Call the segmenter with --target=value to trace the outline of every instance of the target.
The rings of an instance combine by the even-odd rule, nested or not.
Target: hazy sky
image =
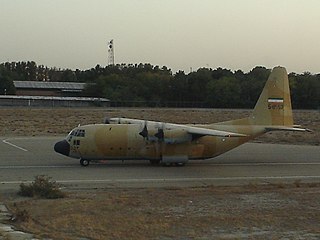
[[[299,73],[306,71],[320,73],[320,0],[156,0],[0,0],[0,62],[33,60],[40,64],[52,67],[88,69],[99,64],[103,66],[107,65],[107,42],[114,38],[115,46],[115,63],[149,63],[170,68],[175,72],[180,69],[189,72],[191,67],[194,71],[200,67],[224,67],[233,70],[241,69],[247,72],[259,64],[270,68],[277,65],[285,66],[290,72],[294,71]]]

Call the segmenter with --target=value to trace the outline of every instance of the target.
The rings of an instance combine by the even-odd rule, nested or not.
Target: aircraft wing
[[[209,136],[226,137],[246,137],[247,135],[236,133],[223,131],[210,129],[195,127],[187,127],[187,132],[192,135],[196,135],[200,137],[201,136]]]
[[[161,129],[165,131],[176,130],[180,129],[186,131],[186,132],[194,137],[210,136],[225,137],[246,137],[247,135],[231,132],[217,130],[198,127],[191,126],[187,125],[170,123],[157,122],[153,121],[148,121],[139,119],[121,118],[110,118],[109,121],[113,123],[126,124],[144,124],[149,126],[153,126],[159,129]]]

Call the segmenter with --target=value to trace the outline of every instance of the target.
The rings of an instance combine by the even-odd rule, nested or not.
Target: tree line
[[[41,65],[38,66],[34,61],[26,62],[8,62],[0,64],[0,94],[14,94],[15,90],[12,80],[47,81],[55,81],[82,82],[87,83],[82,96],[102,97],[110,99],[114,105],[123,106],[133,105],[138,106],[197,107],[222,108],[252,108],[257,100],[269,75],[271,70],[264,67],[258,66],[246,73],[241,70],[233,71],[220,67],[215,69],[207,68],[200,68],[196,71],[188,73],[181,71],[174,73],[169,68],[165,67],[154,66],[150,64],[119,64],[105,67],[97,66],[87,70],[77,70],[51,68]],[[320,107],[320,74],[312,74],[308,72],[301,73],[303,74],[290,73],[289,77],[293,107],[303,109],[316,109]]]

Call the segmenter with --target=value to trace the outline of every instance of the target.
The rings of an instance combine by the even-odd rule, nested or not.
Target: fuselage
[[[148,136],[142,136],[141,132],[142,130],[141,124],[96,124],[80,126],[72,130],[64,140],[59,142],[55,146],[55,151],[70,157],[91,160],[126,160],[141,159],[180,162],[185,162],[191,159],[203,159],[212,158],[232,149],[266,132],[263,126],[244,126],[222,125],[196,125],[202,128],[236,132],[246,134],[248,137],[221,137],[211,136],[193,137],[182,129],[171,129],[163,132],[164,135],[162,139],[155,137],[158,131],[157,127],[149,126],[148,132]]]

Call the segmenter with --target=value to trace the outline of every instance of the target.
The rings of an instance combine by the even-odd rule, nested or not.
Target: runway
[[[27,183],[32,181],[36,175],[48,175],[68,189],[88,189],[118,187],[173,187],[219,185],[235,185],[253,183],[265,183],[269,182],[280,183],[293,182],[299,180],[303,182],[320,182],[320,146],[302,146],[275,144],[247,143],[227,153],[213,159],[198,161],[191,161],[184,167],[172,167],[152,166],[146,161],[110,161],[102,163],[92,163],[87,167],[81,167],[78,160],[65,157],[54,152],[53,147],[54,143],[64,137],[13,137],[11,138],[1,138],[0,145],[1,158],[0,163],[0,190],[9,190],[18,189],[19,184],[23,182]]]

